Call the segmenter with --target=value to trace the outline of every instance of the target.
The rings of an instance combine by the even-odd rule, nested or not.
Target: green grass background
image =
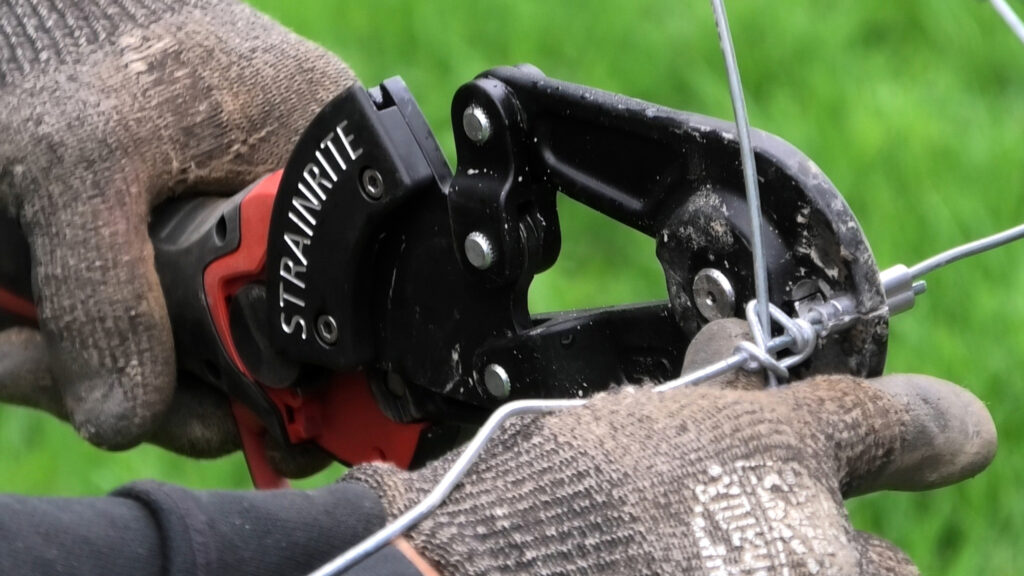
[[[752,122],[789,140],[816,160],[843,193],[859,218],[881,265],[912,263],[945,247],[1024,221],[1024,51],[986,3],[972,1],[888,0],[846,2],[744,0],[731,2],[729,8]],[[485,68],[530,61],[552,76],[634,96],[667,106],[731,118],[726,82],[708,2],[659,0],[563,2],[549,0],[320,2],[258,0],[253,3],[295,30],[345,57],[368,86],[394,74],[404,76],[453,161],[448,105],[455,89]],[[883,494],[858,499],[849,505],[857,527],[882,534],[907,550],[925,574],[1019,574],[1024,566],[1024,420],[1020,417],[1024,399],[1024,245],[962,263],[929,278],[929,291],[915,310],[893,321],[888,371],[925,372],[964,384],[987,402],[1000,431],[1000,452],[989,471],[961,485],[925,494]],[[249,483],[239,456],[212,462],[190,462],[148,447],[111,455],[88,447],[65,426],[28,411],[0,407],[0,490],[30,494],[97,495],[131,479],[151,477],[203,488],[245,488]],[[536,310],[617,303],[663,297],[665,290],[651,242],[566,202],[562,204],[565,244],[559,265],[537,281],[530,297]],[[325,482],[340,473],[335,469],[306,483]]]

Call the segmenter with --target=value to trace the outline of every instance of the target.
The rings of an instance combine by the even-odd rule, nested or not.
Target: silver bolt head
[[[471,105],[465,109],[463,116],[463,129],[469,139],[475,143],[482,144],[488,140],[491,134],[491,126],[489,118],[485,111],[477,105]]]
[[[710,321],[734,316],[736,304],[734,290],[728,278],[719,270],[711,268],[706,268],[699,271],[695,277],[693,285],[693,296],[698,310],[704,318]]]
[[[480,270],[486,270],[494,263],[496,256],[493,244],[489,238],[483,233],[474,231],[467,236],[464,243],[464,248],[467,259],[474,267]]]
[[[484,370],[484,381],[487,391],[494,397],[498,399],[505,399],[510,395],[511,389],[510,377],[503,367],[497,364],[490,364]]]
[[[372,168],[368,168],[362,172],[361,179],[363,193],[372,200],[378,200],[382,198],[384,193],[384,185],[382,176],[378,171]]]
[[[322,342],[329,345],[337,342],[339,335],[338,327],[334,318],[328,315],[323,315],[317,318],[316,326],[317,334]]]

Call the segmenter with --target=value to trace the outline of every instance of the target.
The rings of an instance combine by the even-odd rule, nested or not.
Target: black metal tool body
[[[452,105],[459,165],[451,178],[425,123],[409,123],[413,141],[378,149],[371,131],[363,133],[358,107],[329,108],[311,125],[286,168],[271,227],[269,297],[273,344],[286,356],[337,371],[374,366],[439,399],[418,406],[410,394],[399,413],[418,418],[451,414],[450,401],[489,409],[508,398],[576,396],[619,382],[665,379],[677,375],[689,340],[705,322],[694,303],[693,284],[697,271],[713,267],[728,277],[741,304],[752,297],[751,257],[736,138],[730,123],[551,79],[530,66],[490,70],[458,90]],[[767,218],[772,301],[787,310],[802,299],[851,293],[864,313],[885,303],[875,262],[853,214],[827,178],[805,155],[773,135],[754,134]],[[671,299],[665,303],[531,317],[525,300],[531,280],[557,260],[561,240],[555,197],[560,192],[654,238]],[[883,365],[887,328],[885,316],[866,314],[849,333],[826,340],[804,371],[877,374]],[[343,124],[353,152],[350,182],[323,201],[318,218],[339,225],[319,228],[298,253],[293,235],[301,233],[297,205],[330,168],[322,159]],[[290,273],[300,256],[306,256],[300,307],[288,297],[300,292]],[[326,317],[340,332],[327,342],[314,329]],[[380,174],[380,197],[366,193],[367,174]],[[304,335],[286,324],[297,313],[308,328]],[[389,90],[390,98],[408,108],[415,105]],[[487,374],[508,382],[488,387]],[[338,239],[360,237],[359,244]],[[382,97],[371,91],[368,102]]]
[[[431,454],[453,445],[460,425],[480,423],[498,404],[513,398],[582,397],[617,383],[666,380],[679,374],[686,346],[709,317],[707,304],[719,315],[742,315],[742,304],[754,297],[750,236],[733,124],[545,77],[527,66],[487,71],[457,90],[451,107],[459,162],[452,173],[410,92],[397,77],[369,91],[356,85],[325,106],[300,138],[282,174],[235,199],[168,207],[155,220],[157,260],[171,313],[181,369],[218,386],[247,405],[275,433],[291,441],[316,441],[351,464],[390,451],[374,448],[381,420],[346,440],[373,448],[345,456],[322,439],[337,435],[334,413],[336,405],[302,417],[302,409],[341,385],[335,375],[356,375],[365,381],[375,405],[391,422],[420,426],[395,442],[429,445]],[[797,374],[843,372],[869,376],[882,372],[887,338],[887,316],[876,264],[858,223],[838,191],[805,155],[775,136],[755,131],[753,138],[763,200],[772,302],[790,314],[798,303],[847,295],[859,313],[850,330],[820,338],[819,349]],[[655,239],[669,294],[669,301],[532,316],[526,294],[534,277],[555,264],[562,244],[555,197],[561,193]],[[697,278],[710,271],[732,299],[725,304]],[[253,243],[262,243],[242,268],[225,267],[225,259],[243,260]],[[213,328],[196,325],[217,317],[231,317]]]

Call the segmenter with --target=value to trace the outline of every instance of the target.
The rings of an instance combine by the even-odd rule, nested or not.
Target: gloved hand
[[[924,490],[951,484],[981,472],[995,455],[995,427],[984,405],[966,390],[928,376],[894,375],[867,381],[847,376],[822,376],[777,389],[751,389],[755,379],[735,374],[706,385],[655,393],[648,387],[629,387],[599,395],[582,408],[512,421],[485,449],[478,462],[442,506],[406,536],[417,551],[447,575],[512,574],[719,574],[866,575],[918,574],[905,554],[884,540],[852,529],[842,498],[880,490]],[[415,505],[447,469],[451,458],[410,474],[382,464],[356,467],[346,479],[365,483],[381,495],[391,519]],[[688,349],[687,370],[728,355],[741,331],[725,320],[711,324]]]
[[[0,400],[43,408],[68,419],[85,439],[106,449],[124,449],[150,439],[192,456],[214,456],[239,445],[225,400],[202,388],[177,389],[172,335],[146,231],[150,209],[171,195],[234,193],[285,162],[297,137],[323,104],[355,82],[345,63],[240,3],[228,0],[0,0],[0,177],[0,208],[18,219],[30,243],[41,334],[23,329],[0,334]]]

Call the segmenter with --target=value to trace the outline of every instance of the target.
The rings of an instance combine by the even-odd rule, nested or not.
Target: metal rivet
[[[384,194],[384,183],[381,174],[376,170],[372,168],[367,168],[362,173],[361,178],[362,190],[365,196],[372,200],[378,200],[382,198]]]
[[[484,381],[488,392],[494,397],[498,399],[504,399],[508,397],[511,391],[511,385],[509,376],[503,367],[497,364],[490,364],[484,370]]]
[[[476,105],[471,105],[465,109],[463,116],[463,127],[464,131],[471,141],[478,144],[482,144],[488,140],[491,134],[491,126],[489,118],[482,108]]]
[[[329,345],[336,343],[339,335],[337,323],[334,318],[328,315],[323,315],[317,318],[316,328],[318,336],[322,342]]]
[[[465,253],[468,260],[474,267],[480,270],[486,270],[494,263],[496,256],[492,242],[486,235],[480,232],[473,232],[466,236],[464,244]]]
[[[710,321],[735,316],[735,292],[728,278],[718,269],[706,268],[698,271],[693,284],[693,296],[697,307],[704,318]]]

